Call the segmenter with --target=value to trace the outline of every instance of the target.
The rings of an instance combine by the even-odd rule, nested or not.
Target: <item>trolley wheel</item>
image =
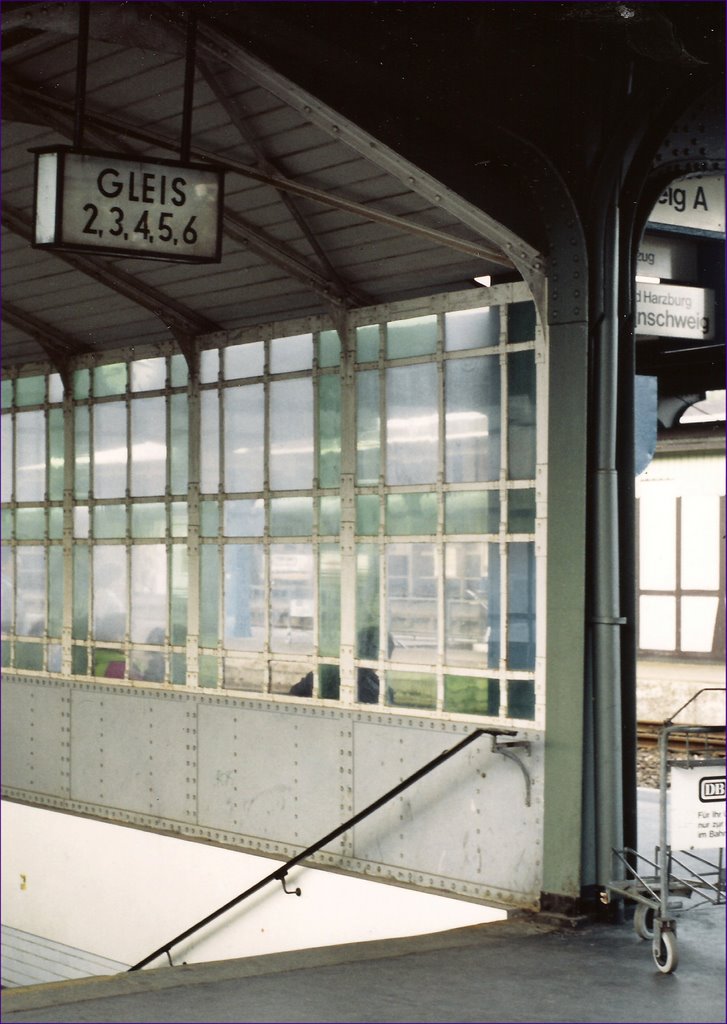
[[[653,939],[654,931],[654,915],[656,911],[651,907],[641,903],[637,905],[634,915],[633,926],[638,937],[645,940],[649,940]]]
[[[658,948],[656,938],[652,950],[655,964],[659,971],[666,974],[671,973],[676,970],[679,960],[677,939],[675,932],[666,930],[661,932],[658,938]]]

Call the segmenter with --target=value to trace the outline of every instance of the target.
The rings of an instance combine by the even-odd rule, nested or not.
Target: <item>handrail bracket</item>
[[[520,768],[525,779],[526,795],[525,803],[527,807],[531,807],[531,792],[532,780],[528,769],[519,756],[511,748],[520,748],[530,757],[532,745],[530,740],[505,737],[498,735],[492,735],[492,752],[497,753],[515,762]]]

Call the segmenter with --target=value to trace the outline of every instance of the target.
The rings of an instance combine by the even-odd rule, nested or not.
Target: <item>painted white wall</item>
[[[2,801],[2,923],[128,964],[136,962],[279,867],[274,860],[53,811]],[[287,888],[301,887],[303,896],[286,895],[275,881],[171,952],[174,963],[208,961],[380,938],[420,934],[505,919],[507,913],[481,905],[299,866],[286,879]],[[151,966],[162,966],[168,962],[165,957]]]

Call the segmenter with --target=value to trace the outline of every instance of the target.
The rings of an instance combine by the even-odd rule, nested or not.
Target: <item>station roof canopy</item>
[[[86,90],[78,91],[79,3],[3,2],[3,217],[3,371],[49,362],[61,368],[71,356],[174,343],[183,346],[190,336],[266,322],[328,313],[474,285],[473,278],[488,275],[497,283],[542,273],[547,235],[533,192],[506,154],[503,138],[548,154],[576,197],[586,169],[628,102],[626,81],[647,83],[655,98],[666,81],[672,90],[722,63],[723,17],[722,4],[298,3],[90,3]],[[188,13],[196,14],[196,66],[191,123],[191,160],[223,166],[226,172],[222,261],[205,266],[32,249],[35,148],[71,144],[78,129],[78,98],[84,95],[83,145],[89,149],[154,159],[177,159],[182,135]]]

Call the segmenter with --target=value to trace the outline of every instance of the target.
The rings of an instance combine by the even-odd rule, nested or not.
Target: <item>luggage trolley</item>
[[[685,899],[700,898],[685,909],[695,909],[706,904],[717,906],[725,904],[725,768],[724,741],[718,745],[718,738],[724,735],[724,725],[680,725],[674,721],[700,694],[717,688],[707,688],[699,691],[667,720],[660,729],[658,745],[660,766],[659,807],[659,841],[652,859],[629,848],[614,851],[615,859],[625,870],[625,878],[609,882],[601,900],[607,904],[613,894],[636,901],[633,927],[640,938],[651,941],[653,959],[659,972],[670,973],[676,970],[679,961],[675,913],[683,908]],[[694,852],[718,850],[716,862]]]

